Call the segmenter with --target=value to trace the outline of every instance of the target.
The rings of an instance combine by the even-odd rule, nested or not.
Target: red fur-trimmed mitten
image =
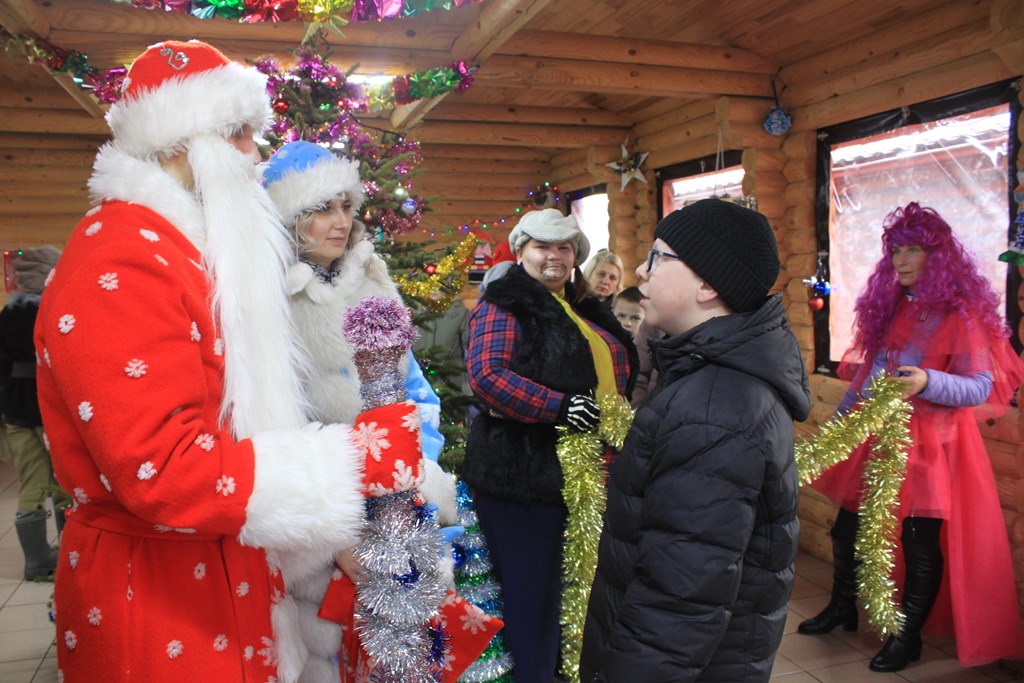
[[[478,607],[464,600],[449,589],[440,606],[439,613],[432,618],[430,626],[442,626],[448,638],[448,649],[440,682],[445,683],[455,683],[468,667],[474,663],[485,650],[493,637],[505,625],[502,620],[488,615]]]
[[[411,401],[386,405],[363,412],[357,417],[353,430],[355,445],[362,450],[365,458],[364,491],[366,495],[374,497],[403,492],[417,487],[423,480],[423,471],[421,433],[421,418],[416,404]]]

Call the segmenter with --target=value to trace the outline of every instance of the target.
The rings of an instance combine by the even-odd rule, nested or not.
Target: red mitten
[[[357,417],[353,430],[354,444],[363,452],[365,460],[364,491],[366,495],[376,497],[406,491],[417,487],[423,479],[421,432],[421,418],[416,404],[410,401],[389,404],[364,412]]]
[[[440,606],[439,613],[432,618],[430,625],[443,627],[448,638],[448,651],[440,680],[443,683],[455,683],[468,667],[474,663],[485,650],[493,637],[505,625],[502,620],[488,615],[478,607],[464,600],[449,589]]]
[[[318,615],[322,619],[331,621],[346,627],[351,627],[354,619],[354,610],[356,594],[356,588],[354,582],[339,569],[335,573],[328,585]]]

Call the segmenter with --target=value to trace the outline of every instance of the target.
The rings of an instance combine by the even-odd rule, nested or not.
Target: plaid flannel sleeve
[[[527,423],[555,423],[565,394],[548,388],[512,371],[510,367],[521,331],[514,317],[506,311],[490,303],[482,302],[472,312],[469,325],[468,360],[469,384],[477,398],[489,409],[509,419]]]

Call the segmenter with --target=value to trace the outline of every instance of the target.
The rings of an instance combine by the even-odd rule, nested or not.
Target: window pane
[[[744,172],[741,166],[734,166],[723,169],[675,179],[665,179],[662,188],[662,206],[664,215],[681,208],[688,203],[713,196],[738,198],[742,197],[742,183]]]
[[[571,211],[577,222],[590,243],[590,256],[587,261],[600,249],[608,247],[609,239],[609,228],[608,197],[607,193],[594,193],[571,202]],[[586,262],[579,266],[584,267]]]
[[[1006,264],[998,261],[998,255],[1006,249],[1008,232],[1007,197],[1010,112],[1007,104],[970,113],[836,145],[831,149],[830,222],[830,356],[833,361],[839,360],[852,341],[853,305],[881,255],[882,220],[892,210],[913,201],[935,209],[951,226],[955,234],[975,259],[980,269],[1005,302]]]

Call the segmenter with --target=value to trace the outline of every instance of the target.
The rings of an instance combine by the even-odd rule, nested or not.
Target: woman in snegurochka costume
[[[1024,654],[1024,644],[1006,528],[991,467],[973,407],[985,405],[985,414],[1007,407],[1024,374],[1024,366],[1008,344],[1006,327],[998,312],[999,299],[944,220],[934,210],[911,203],[892,212],[884,221],[883,254],[857,303],[854,345],[847,353],[840,374],[853,380],[837,411],[841,414],[852,408],[871,379],[883,374],[901,378],[913,409],[909,425],[911,441],[898,514],[902,521],[899,553],[903,555],[902,600],[906,621],[899,634],[890,637],[869,665],[874,672],[898,671],[921,656],[921,628],[938,636],[955,634],[960,665],[973,666]],[[802,634],[825,634],[841,624],[847,632],[857,629],[855,540],[864,463],[872,448],[869,441],[811,485],[841,506],[832,533],[835,569],[832,599],[823,612],[798,626]]]
[[[345,311],[369,296],[400,297],[383,261],[374,251],[373,244],[365,238],[365,227],[352,217],[365,199],[356,163],[341,159],[317,144],[301,141],[284,145],[269,159],[264,172],[264,185],[280,211],[284,225],[292,231],[298,259],[289,270],[287,283],[294,319],[312,361],[312,374],[305,383],[311,418],[326,421],[360,413],[363,402],[353,349],[341,332]],[[330,585],[346,582],[350,593],[351,580],[358,571],[349,550],[334,558],[311,555],[290,558],[284,565],[287,588],[297,601],[310,655],[301,680],[306,683],[333,683],[339,680],[338,656],[343,629],[338,623],[318,616]],[[439,522],[450,525],[457,520],[454,481],[435,464],[444,442],[438,430],[439,400],[410,352],[405,362],[407,396],[418,403],[423,420],[423,448],[426,455],[426,478],[419,490],[426,500],[439,506]],[[367,673],[350,670],[358,662],[348,661],[342,680],[360,679]],[[358,650],[358,642],[346,640],[346,651]],[[331,597],[330,614],[337,613],[337,604]],[[345,592],[333,585],[331,596]]]

